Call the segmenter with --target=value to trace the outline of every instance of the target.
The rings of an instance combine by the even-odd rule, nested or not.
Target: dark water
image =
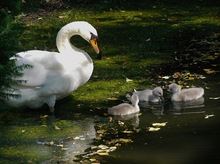
[[[206,87],[205,92],[204,99],[188,104],[173,104],[166,100],[164,104],[141,104],[141,114],[133,119],[129,118],[121,122],[116,120],[110,121],[108,116],[102,115],[106,110],[84,114],[83,111],[79,112],[62,109],[60,108],[68,108],[68,104],[63,107],[59,104],[56,115],[43,118],[44,114],[39,111],[26,111],[18,112],[14,111],[5,112],[1,111],[1,120],[0,124],[1,128],[0,149],[0,163],[40,163],[44,164],[51,163],[80,163],[78,161],[85,163],[125,163],[136,164],[134,163],[174,164],[217,163],[220,159],[220,152],[218,148],[220,135],[220,99],[217,98],[220,96],[220,76],[211,76],[204,80],[200,81],[198,85]],[[92,152],[90,147],[104,145],[116,147],[106,155],[98,155],[94,153],[96,149]],[[147,130],[155,123],[162,123],[166,122],[168,123],[159,130],[154,132]],[[120,142],[109,144],[119,138],[128,139],[132,142]],[[132,133],[122,133],[122,131],[132,131]],[[105,132],[100,135],[100,130]],[[102,137],[97,140],[97,135]],[[66,112],[58,112],[62,110]]]
[[[219,77],[215,77],[204,80],[208,89],[205,90],[204,103],[202,99],[201,101],[189,104],[172,104],[167,102],[163,109],[156,107],[148,107],[148,109],[142,108],[142,115],[139,116],[140,122],[139,126],[143,130],[131,137],[134,142],[123,146],[116,151],[112,153],[112,157],[106,160],[105,163],[155,163],[162,164],[166,163],[171,164],[208,163],[217,163],[220,159],[220,153],[218,145],[220,144],[219,137],[220,139],[220,99],[212,99],[220,96],[220,92],[219,90],[220,86]],[[162,127],[159,131],[153,132],[146,132],[144,128],[156,122],[167,122],[166,126]],[[207,115],[212,117],[207,117]]]

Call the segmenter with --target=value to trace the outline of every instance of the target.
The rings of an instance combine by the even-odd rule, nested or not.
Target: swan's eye
[[[95,40],[97,43],[98,37],[99,36],[97,36],[92,33],[91,34],[90,32],[91,36],[90,40]]]
[[[98,46],[98,42],[97,44],[98,37],[92,33],[91,32],[91,37],[89,42],[90,42],[93,48],[97,54],[101,54],[100,53]]]

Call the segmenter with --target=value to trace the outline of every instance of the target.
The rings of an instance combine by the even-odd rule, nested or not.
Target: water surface
[[[220,95],[218,88],[220,87],[219,76],[214,76],[198,82],[197,85],[206,87],[204,98],[193,103],[173,104],[167,99],[164,104],[141,104],[141,113],[133,118],[125,118],[122,120],[119,118],[111,119],[105,114],[107,110],[103,109],[96,110],[88,109],[86,113],[84,110],[72,110],[72,104],[64,101],[58,104],[55,115],[49,116],[46,110],[35,110],[23,109],[19,112],[15,109],[7,110],[1,109],[1,119],[0,124],[1,128],[0,139],[1,148],[0,149],[0,163],[79,163],[76,161],[83,161],[89,163],[125,163],[165,163],[174,164],[197,163],[205,162],[208,163],[216,163],[220,158],[220,153],[218,149],[220,134],[220,99],[217,99]],[[94,146],[105,145],[112,148],[108,155],[105,154],[97,155],[97,149],[91,150]],[[167,122],[166,126],[160,127],[159,131],[149,131],[149,127],[154,123],[162,123]]]

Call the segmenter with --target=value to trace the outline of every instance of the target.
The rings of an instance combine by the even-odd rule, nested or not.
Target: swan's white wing
[[[60,54],[55,52],[33,50],[31,51],[21,52],[16,54],[16,55],[11,58],[16,60],[16,65],[18,66],[25,65],[29,65],[32,67],[28,68],[24,68],[22,71],[23,75],[20,77],[16,78],[16,80],[20,80],[24,81],[18,86],[21,87],[39,87],[44,86],[47,82],[48,76],[50,76],[54,74],[59,73],[63,71],[63,67],[59,60],[59,58]]]

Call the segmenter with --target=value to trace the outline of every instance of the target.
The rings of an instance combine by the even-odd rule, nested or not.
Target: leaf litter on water
[[[162,126],[166,126],[167,122],[164,122],[160,123],[154,123],[151,125],[159,127]]]

